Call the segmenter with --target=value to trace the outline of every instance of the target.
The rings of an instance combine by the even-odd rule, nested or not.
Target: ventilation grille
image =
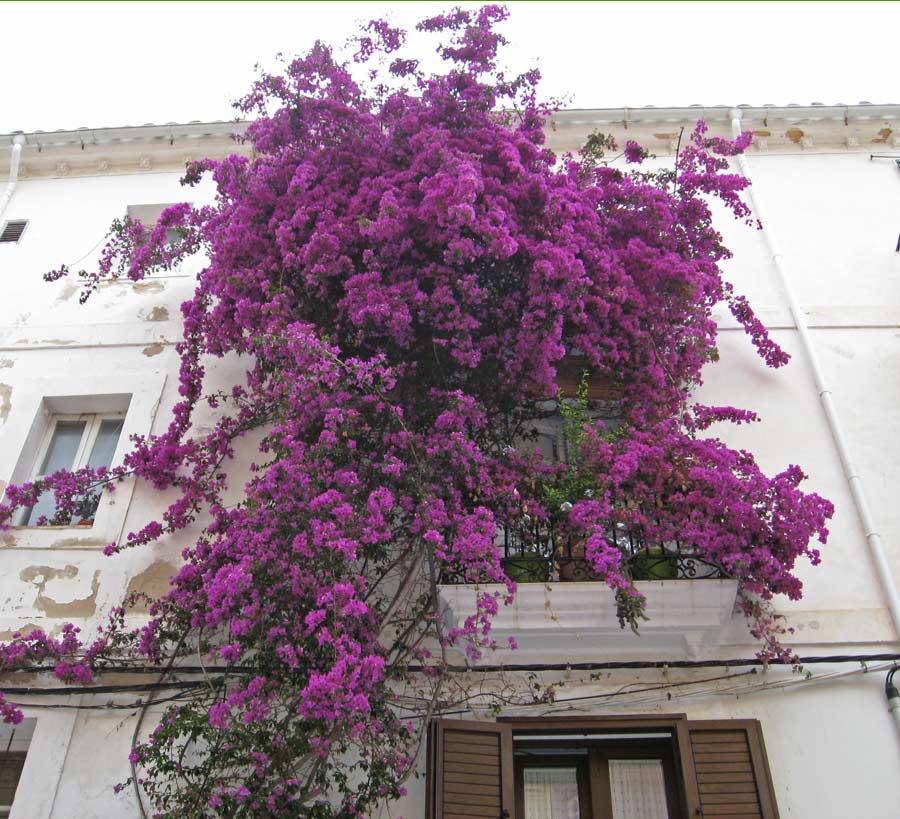
[[[12,220],[6,222],[0,235],[0,242],[5,243],[15,243],[19,241],[27,225],[27,220]]]

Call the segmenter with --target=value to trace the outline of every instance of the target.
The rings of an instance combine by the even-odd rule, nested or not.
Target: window
[[[778,819],[759,723],[753,720],[692,721],[675,715],[610,719],[557,718],[484,722],[441,720],[433,722],[429,738],[429,819],[489,819],[688,819],[693,816]]]
[[[9,816],[25,763],[27,752],[35,727],[35,719],[27,719],[17,726],[7,725],[0,725],[0,819],[5,819]]]
[[[679,815],[673,752],[671,734],[657,732],[611,733],[595,732],[576,739],[560,733],[549,738],[540,734],[514,736],[514,768],[517,816],[533,819],[592,819],[596,815],[621,819],[673,819]]]
[[[27,220],[10,220],[5,223],[0,234],[0,243],[17,243],[21,238],[27,225]]]
[[[36,479],[62,469],[78,469],[86,466],[97,468],[110,466],[122,431],[125,413],[110,413],[74,415],[54,415],[36,458],[37,468],[32,478]],[[77,510],[77,514],[64,521],[54,519],[55,505],[52,491],[45,492],[34,506],[24,510],[18,525],[28,526],[54,524],[92,526],[102,490],[98,489],[84,497]]]
[[[587,377],[587,389],[583,396],[587,402],[584,412],[585,420],[602,421],[606,433],[615,432],[623,423],[623,386],[606,378],[591,377],[582,357],[570,354],[557,363],[557,395],[541,396],[535,385],[532,395],[534,399],[535,418],[524,423],[524,438],[516,442],[516,448],[527,454],[537,448],[546,463],[570,463],[574,456],[563,434],[563,420],[558,408],[558,401],[562,399],[570,404],[578,402],[580,385],[583,377]]]
[[[155,226],[163,211],[175,203],[159,203],[157,204],[151,204],[129,205],[126,210],[126,215],[131,219],[139,222],[149,230]],[[172,228],[167,231],[166,238],[167,244],[175,244],[181,239],[177,229]]]
[[[97,367],[112,374],[104,375],[66,368],[66,356],[58,362],[47,361],[42,374],[27,375],[27,387],[12,406],[3,429],[0,451],[0,479],[16,486],[31,481],[43,472],[58,420],[90,420],[78,438],[74,453],[69,449],[70,461],[61,457],[62,463],[73,467],[102,464],[108,456],[101,458],[100,442],[105,441],[113,452],[111,466],[123,457],[132,436],[148,436],[162,397],[167,375],[144,360],[133,369],[118,360],[112,367]],[[22,523],[23,509],[5,535],[6,546],[39,549],[101,549],[121,536],[136,482],[134,476],[126,476],[117,484],[115,492],[101,492],[91,526],[88,514],[60,525],[36,526],[39,514],[29,514],[27,526]],[[123,422],[101,429],[99,424],[104,420]],[[113,432],[117,427],[119,431],[115,444]]]

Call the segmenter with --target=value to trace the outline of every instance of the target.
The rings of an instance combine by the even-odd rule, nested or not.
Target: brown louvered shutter
[[[688,720],[678,726],[679,748],[685,779],[689,816],[701,816],[705,819],[779,819],[759,723],[755,720],[727,720],[693,721]]]
[[[512,732],[509,726],[497,723],[453,720],[437,720],[432,723],[428,746],[429,800],[429,819],[515,819],[512,744]]]

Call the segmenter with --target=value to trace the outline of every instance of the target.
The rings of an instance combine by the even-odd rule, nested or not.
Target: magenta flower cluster
[[[110,555],[176,533],[190,541],[168,595],[151,603],[149,624],[129,631],[122,612],[94,642],[83,643],[69,627],[59,640],[32,633],[2,648],[0,668],[8,671],[51,658],[61,678],[82,682],[123,654],[160,666],[197,651],[225,673],[175,703],[131,758],[158,817],[356,817],[401,793],[429,716],[451,705],[459,690],[447,683],[446,654],[460,648],[475,657],[491,645],[490,618],[515,593],[496,544],[497,528],[545,518],[580,538],[598,576],[639,610],[641,603],[610,527],[641,527],[653,541],[681,540],[740,580],[754,628],[764,641],[773,633],[764,603],[777,593],[798,598],[797,558],[819,559],[810,539],[825,539],[830,503],[798,489],[802,474],[796,466],[767,478],[749,455],[701,434],[716,420],[753,421],[752,414],[729,408],[689,407],[689,395],[717,351],[713,305],[725,300],[771,367],[788,360],[718,267],[728,254],[712,224],[707,198],[719,197],[740,220],[751,217],[740,197],[747,180],[729,171],[728,157],[748,146],[748,133],[734,142],[709,138],[702,122],[682,148],[675,172],[639,173],[583,155],[556,157],[543,143],[551,110],[536,101],[537,72],[511,79],[496,71],[505,9],[489,6],[477,11],[455,10],[419,24],[440,38],[447,73],[428,76],[404,50],[404,33],[376,20],[361,33],[353,61],[342,62],[322,43],[275,74],[262,73],[241,105],[254,155],[192,163],[186,184],[210,174],[218,190],[215,207],[171,206],[151,231],[128,221],[115,224],[96,271],[82,273],[86,298],[99,281],[123,275],[135,280],[201,249],[209,256],[193,297],[183,305],[179,400],[165,433],[135,440],[124,464],[107,474],[62,473],[7,491],[3,520],[52,487],[63,515],[95,483],[128,475],[176,495],[162,516],[107,547]],[[547,488],[570,479],[520,443],[540,397],[556,396],[560,364],[574,352],[593,378],[619,385],[624,427],[613,436],[590,424],[583,431],[576,476],[592,489],[559,512],[546,507]],[[502,591],[481,591],[475,612],[454,630],[447,627],[437,594],[441,578],[449,574]],[[239,504],[225,502],[234,450],[259,446]],[[213,431],[202,433],[192,424],[201,405],[217,413]],[[229,389],[210,389],[206,373],[241,372]],[[640,163],[647,153],[629,141],[625,159]],[[3,718],[15,721],[21,712],[3,699]],[[763,648],[769,657],[782,651],[774,638]]]

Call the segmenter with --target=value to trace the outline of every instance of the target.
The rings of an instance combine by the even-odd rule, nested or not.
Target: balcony
[[[696,555],[690,546],[675,540],[659,543],[647,542],[638,531],[619,526],[608,535],[622,550],[625,565],[646,600],[647,621],[640,623],[639,637],[620,626],[613,592],[599,580],[585,557],[582,544],[558,535],[546,524],[534,524],[526,528],[505,528],[498,536],[503,554],[502,563],[509,577],[519,583],[515,599],[493,618],[491,635],[501,645],[512,636],[520,648],[515,652],[486,653],[483,663],[565,660],[574,662],[605,656],[612,650],[618,658],[641,657],[649,651],[675,658],[694,658],[718,644],[733,614],[738,581],[729,579],[723,568]],[[439,590],[447,626],[459,625],[476,610],[477,597],[483,594],[507,595],[503,584],[466,584],[457,577],[445,575]]]

